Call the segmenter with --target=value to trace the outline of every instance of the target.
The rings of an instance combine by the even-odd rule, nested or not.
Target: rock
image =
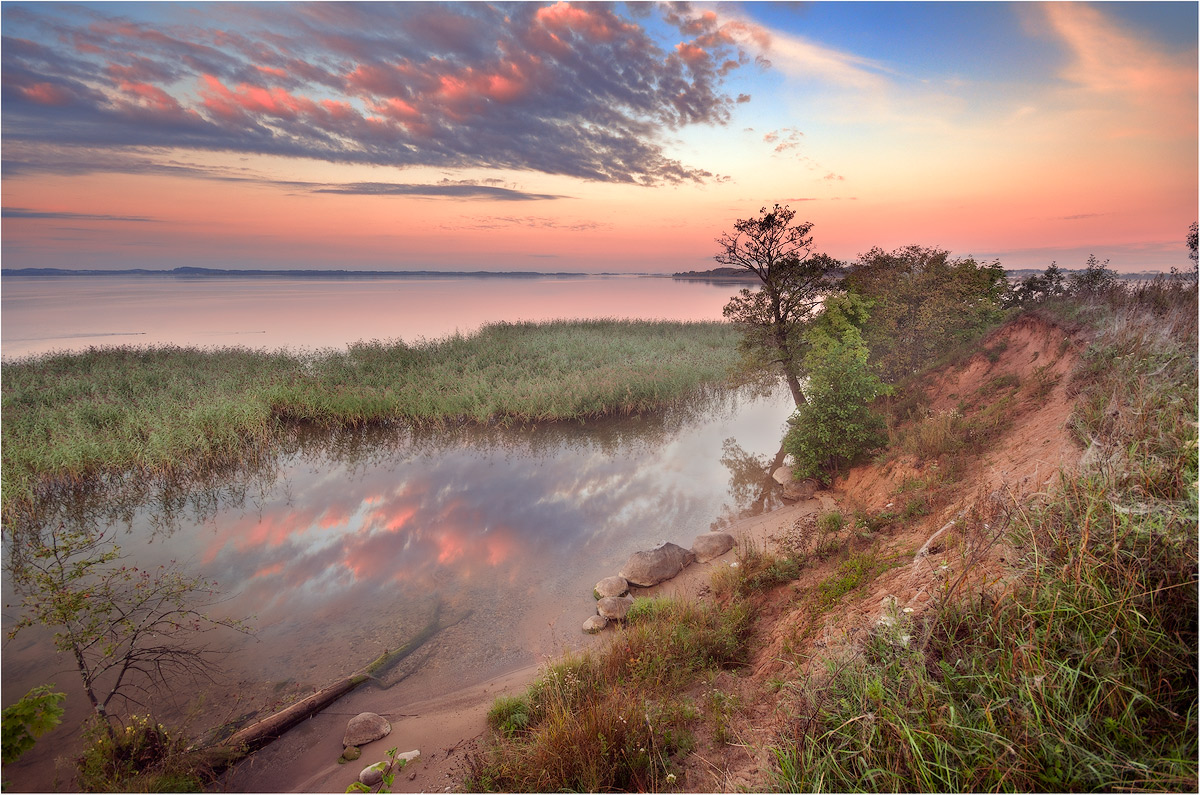
[[[808,500],[813,498],[818,485],[815,479],[807,478],[798,481],[794,480],[794,473],[792,467],[784,465],[772,472],[772,478],[778,483],[784,487],[783,498],[790,500]]]
[[[628,583],[623,577],[617,576],[613,576],[602,579],[595,585],[593,593],[594,597],[598,600],[605,597],[610,597],[622,596],[628,592]]]
[[[728,552],[733,547],[735,542],[733,536],[728,533],[720,532],[710,532],[695,537],[691,550],[697,562],[705,563]]]
[[[360,773],[358,779],[362,784],[368,787],[373,787],[381,783],[383,778],[383,773],[388,763],[384,760],[373,764],[363,769]]]
[[[607,626],[608,620],[605,616],[599,615],[592,615],[583,624],[582,628],[585,633],[590,634],[596,634],[600,632]]]
[[[359,775],[359,782],[368,787],[373,787],[381,783],[383,779],[383,775],[389,764],[388,760],[383,760],[364,768]],[[399,767],[420,757],[420,750],[413,750],[394,756]]]
[[[598,601],[597,606],[599,617],[609,620],[623,620],[626,616],[633,604],[634,600],[630,597],[606,597]]]
[[[361,757],[361,749],[356,746],[351,745],[344,748],[342,756],[342,761],[354,761]]]
[[[621,570],[619,574],[631,584],[646,587],[652,586],[676,576],[683,568],[694,560],[692,553],[672,543],[666,543],[653,550],[634,552]]]
[[[783,496],[785,500],[809,500],[813,498],[817,489],[817,481],[811,478],[807,478],[800,481],[792,481],[785,485],[783,491]]]
[[[343,741],[343,747],[360,746],[386,736],[391,730],[391,725],[385,718],[375,713],[363,712],[349,720]]]

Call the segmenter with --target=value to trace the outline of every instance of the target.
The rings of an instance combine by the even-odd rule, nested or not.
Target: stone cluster
[[[597,614],[589,617],[583,624],[582,630],[590,635],[602,631],[610,621],[623,621],[634,603],[629,593],[629,586],[651,587],[674,577],[693,561],[705,563],[728,552],[734,545],[734,538],[729,533],[711,532],[697,536],[690,550],[668,542],[652,550],[633,553],[617,575],[603,579],[594,586],[593,594],[597,601]]]

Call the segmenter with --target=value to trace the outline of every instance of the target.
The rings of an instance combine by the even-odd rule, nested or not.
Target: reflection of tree
[[[160,689],[167,690],[175,676],[203,677],[210,673],[212,651],[196,641],[198,636],[218,628],[245,629],[239,620],[209,616],[205,611],[216,599],[205,579],[183,574],[174,563],[151,570],[121,564],[120,550],[106,534],[95,535],[69,530],[60,525],[43,536],[27,532],[18,544],[25,549],[11,570],[14,588],[23,598],[24,615],[8,633],[10,638],[28,627],[44,625],[55,629],[54,644],[59,652],[71,655],[90,703],[110,735],[114,735],[110,707],[115,702],[147,707],[142,699]]]
[[[726,438],[722,444],[721,464],[730,470],[730,495],[734,504],[725,506],[722,517],[717,524],[722,525],[743,517],[757,515],[774,507],[776,484],[770,474],[782,464],[785,454],[782,448],[777,452],[773,460],[747,452],[732,438]]]

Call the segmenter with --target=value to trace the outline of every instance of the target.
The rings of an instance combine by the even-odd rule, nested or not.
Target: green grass
[[[731,697],[710,689],[699,704],[685,693],[688,687],[712,674],[744,663],[752,620],[751,604],[738,599],[723,605],[657,598],[637,600],[623,627],[603,652],[570,655],[545,669],[523,695],[497,698],[487,719],[494,732],[489,745],[470,761],[470,772],[463,786],[466,791],[551,792],[560,791],[657,791],[675,787],[679,759],[694,748],[693,726],[705,717],[714,724],[714,733],[721,738],[733,702]]]
[[[1017,552],[1007,585],[989,590],[944,588],[939,605],[917,621],[898,613],[890,626],[878,626],[863,648],[807,693],[808,713],[775,745],[778,789],[809,791],[969,791],[1196,790],[1198,745],[1197,523],[1196,298],[1194,286],[1176,280],[1067,301],[1045,308],[1061,323],[1083,323],[1091,344],[1071,382],[1079,397],[1072,423],[1080,438],[1096,451],[1080,472],[1063,476],[1058,489],[1030,504],[991,505],[988,522]]]
[[[128,474],[187,476],[246,459],[275,443],[289,424],[308,423],[330,428],[392,422],[434,427],[463,423],[534,423],[637,414],[684,401],[707,385],[725,381],[737,365],[739,330],[730,324],[599,320],[489,325],[476,334],[414,344],[369,342],[317,354],[167,347],[147,348],[94,348],[79,354],[50,354],[2,364],[3,514],[6,523],[32,506],[39,492],[104,476]]]

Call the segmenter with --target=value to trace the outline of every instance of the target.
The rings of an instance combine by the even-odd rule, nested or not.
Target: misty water
[[[668,540],[688,547],[696,534],[775,506],[777,498],[769,473],[791,406],[786,388],[714,389],[683,406],[638,417],[522,428],[468,427],[445,432],[382,428],[324,434],[297,430],[270,459],[193,484],[121,482],[100,493],[65,496],[42,507],[36,525],[76,527],[110,534],[132,562],[145,567],[176,559],[186,570],[217,582],[222,598],[215,612],[250,619],[251,636],[224,635],[219,676],[210,684],[182,689],[176,699],[158,703],[159,711],[201,730],[296,697],[352,672],[415,635],[436,614],[459,622],[444,631],[356,699],[395,707],[453,691],[588,643],[579,626],[595,609],[591,585],[616,571],[631,553]],[[66,721],[18,765],[6,766],[6,777],[21,789],[51,787],[55,776],[69,781],[69,766],[55,768],[53,749],[70,749],[86,709],[71,661],[54,653],[48,631],[33,630],[5,643],[3,661],[5,703],[49,680],[68,693]],[[719,309],[733,287],[625,279],[591,282],[593,291],[613,299],[624,290],[630,308],[654,292],[655,318],[701,314],[698,295]],[[609,316],[639,316],[587,301],[587,282],[522,284],[524,295],[554,296],[506,318],[459,315],[464,328],[494,319],[523,319],[589,315],[593,305]],[[455,284],[461,302],[470,303],[470,290],[495,293],[495,284]],[[19,612],[6,577],[4,624],[9,628]],[[294,323],[295,308],[277,295],[272,311]],[[8,283],[4,284],[6,354],[10,321]],[[328,302],[353,304],[356,286]],[[177,331],[173,343],[200,344]],[[159,301],[170,303],[172,293],[160,287]],[[401,336],[390,326],[380,336]],[[108,328],[93,318],[90,329]]]

